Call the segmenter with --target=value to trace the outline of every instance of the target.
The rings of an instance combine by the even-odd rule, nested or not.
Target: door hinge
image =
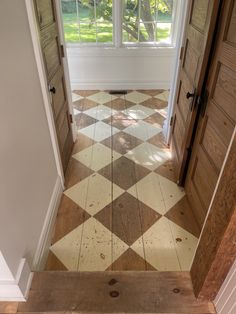
[[[61,57],[64,58],[65,57],[64,46],[65,45],[60,45],[61,51]]]
[[[199,109],[200,107],[200,113],[203,118],[205,114],[205,113],[208,100],[209,94],[208,90],[206,89],[205,89],[202,95],[197,97],[196,103],[196,107]]]
[[[69,120],[71,124],[73,123],[73,119],[72,114],[69,114]]]
[[[203,95],[203,96],[200,102],[201,106],[201,113],[202,117],[204,117],[208,101],[209,93],[207,89],[205,89]]]
[[[170,120],[170,126],[172,126],[173,122],[173,115]]]
[[[183,45],[180,50],[180,54],[179,58],[181,61],[183,57],[184,47]]]

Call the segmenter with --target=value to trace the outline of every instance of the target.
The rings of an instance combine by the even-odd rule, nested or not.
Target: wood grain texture
[[[50,89],[54,88],[51,94],[51,102],[56,131],[63,169],[65,174],[73,146],[73,141],[68,103],[62,58],[60,46],[58,26],[56,17],[55,0],[34,0],[34,4],[38,27],[38,35],[40,42],[45,68],[45,73]]]
[[[90,215],[83,209],[77,204],[64,194],[63,193],[61,200],[60,206],[59,207],[55,225],[54,230],[54,232],[52,240],[52,244],[56,243],[58,241],[67,234],[90,218]]]
[[[130,248],[125,252],[106,270],[115,271],[144,271],[146,270],[155,271],[156,269],[146,261],[134,251]]]
[[[182,198],[182,199],[171,208],[165,215],[165,216],[176,224],[180,226],[198,238],[200,235],[200,228],[194,215],[186,195]]]
[[[196,296],[213,300],[217,293],[236,257],[236,138],[234,135],[234,140],[216,193],[205,225],[191,270],[191,275]]]
[[[18,302],[0,302],[0,313],[3,314],[15,314],[17,311],[18,306]]]
[[[67,271],[67,269],[63,263],[50,251],[48,255],[47,261],[45,267],[44,271],[52,271],[50,270],[57,271]]]
[[[176,177],[180,185],[184,184],[186,166],[188,165],[190,151],[191,141],[197,115],[196,97],[185,98],[188,92],[195,95],[200,95],[202,90],[205,75],[212,42],[218,9],[219,5],[219,1],[207,0],[191,0],[188,21],[186,27],[186,33],[184,41],[184,49],[178,81],[178,86],[173,116],[174,121],[172,125],[171,148],[173,155],[173,159],[175,166]]]
[[[78,313],[173,313],[183,313],[187,314],[196,313],[215,313],[213,303],[196,300],[193,294],[190,276],[188,272],[129,272],[111,272],[83,272],[79,273],[67,272],[50,272],[36,273],[32,285],[27,303],[19,303],[18,313],[41,313],[45,312]],[[118,292],[118,297],[113,298],[109,295],[113,290]]]
[[[235,87],[236,81],[236,58],[232,57],[236,54],[235,46],[225,40],[228,29],[228,25],[233,25],[230,19],[232,16],[232,8],[236,1],[224,1],[222,4],[221,14],[218,21],[218,30],[214,45],[214,53],[212,57],[206,84],[206,89],[209,95],[204,114],[202,110],[199,120],[186,180],[185,189],[192,207],[201,227],[204,222],[216,185],[234,129],[236,113],[235,107],[236,97]],[[231,65],[229,69],[227,63]],[[227,46],[226,50],[223,48]]]

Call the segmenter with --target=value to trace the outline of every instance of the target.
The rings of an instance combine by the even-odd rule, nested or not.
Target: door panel
[[[218,72],[216,76],[217,77],[217,81],[213,92],[213,98],[216,103],[227,114],[235,121],[236,119],[236,114],[235,109],[232,105],[232,102],[236,101],[235,100],[236,94],[235,85],[236,75],[235,71],[234,71],[227,66],[219,62],[217,66],[218,68],[217,70]]]
[[[191,18],[191,24],[201,31],[204,31],[205,24],[207,15],[209,2],[205,0],[198,0],[200,1],[195,1],[193,4],[193,10]]]
[[[207,0],[192,0],[190,7],[190,12],[186,29],[186,32],[184,44],[184,50],[179,77],[179,87],[174,110],[174,119],[175,123],[172,126],[171,147],[175,166],[176,176],[180,185],[183,185],[185,169],[188,158],[190,145],[197,112],[196,103],[196,95],[201,93],[202,86],[205,73],[213,35],[213,30],[215,26],[216,19],[219,5],[219,1]]]
[[[70,156],[72,150],[73,142],[69,111],[68,104],[65,81],[62,58],[61,51],[58,28],[55,10],[55,0],[35,0],[35,7],[38,24],[41,45],[48,85],[51,92],[51,102],[54,119],[60,151],[63,168],[65,172]]]
[[[55,22],[56,21],[54,8],[53,1],[51,0],[36,0],[36,6],[38,15],[39,25],[40,30],[44,28],[46,26]]]
[[[206,105],[206,112],[202,111],[199,122],[187,176],[185,188],[190,202],[200,225],[202,226],[216,185],[235,126],[236,120],[236,52],[235,37],[231,34],[236,32],[236,5],[234,0],[230,1],[224,1],[223,5],[218,35],[216,40],[215,47],[206,87],[209,94],[209,98]]]

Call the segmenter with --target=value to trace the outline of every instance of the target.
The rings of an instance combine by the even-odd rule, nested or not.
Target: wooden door
[[[236,122],[236,4],[235,0],[228,0],[223,2],[221,21],[213,55],[212,62],[206,86],[206,95],[209,95],[206,104],[201,109],[200,119],[197,133],[194,144],[193,151],[188,171],[185,188],[189,199],[200,225],[202,225],[207,212],[226,153]]]
[[[189,158],[191,139],[197,112],[197,95],[200,95],[206,70],[208,58],[211,46],[213,35],[213,31],[215,26],[219,4],[219,0],[192,0],[190,3],[188,22],[187,20],[185,39],[181,54],[181,67],[180,72],[173,118],[172,119],[172,126],[171,147],[177,180],[180,185],[183,185],[186,164]]]
[[[51,94],[51,101],[57,135],[63,168],[65,173],[72,149],[73,143],[72,130],[71,126],[72,118],[69,113],[68,101],[63,66],[63,50],[60,44],[58,27],[56,15],[55,0],[35,0],[35,7],[42,52],[44,60],[45,69],[49,91]]]

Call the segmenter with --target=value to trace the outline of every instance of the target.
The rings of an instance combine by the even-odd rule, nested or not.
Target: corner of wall
[[[10,280],[0,281],[0,301],[26,301],[31,284],[33,276],[33,273],[32,273],[28,264],[25,258],[22,258],[20,261],[17,272],[16,277]]]
[[[22,301],[26,301],[31,284],[33,276],[33,271],[38,271],[43,269],[45,265],[50,245],[51,245],[51,238],[58,209],[60,202],[63,189],[60,176],[58,176],[55,183],[46,215],[34,258],[33,260],[32,267],[30,267],[26,259],[23,257],[20,261],[16,275],[14,276],[9,268],[5,259],[1,252],[0,253],[1,258],[0,262],[1,275],[3,279],[2,281],[0,277],[0,301],[15,301],[19,302]]]
[[[58,176],[55,183],[51,198],[47,212],[44,222],[41,234],[39,240],[35,255],[33,261],[32,266],[32,270],[35,271],[43,270],[44,268],[51,243],[51,239],[58,208],[60,203],[61,198],[63,191],[63,187],[62,185],[60,176]]]

